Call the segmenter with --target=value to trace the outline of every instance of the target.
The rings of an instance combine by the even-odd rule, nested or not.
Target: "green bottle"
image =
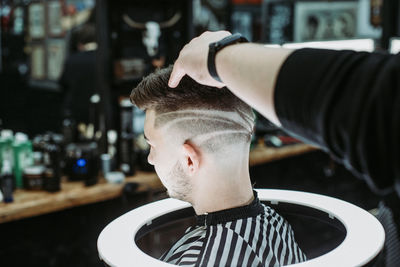
[[[14,158],[14,168],[15,184],[17,188],[23,188],[23,172],[25,168],[31,166],[33,163],[33,158],[32,143],[28,139],[27,135],[20,133],[16,133],[14,141],[12,145]]]

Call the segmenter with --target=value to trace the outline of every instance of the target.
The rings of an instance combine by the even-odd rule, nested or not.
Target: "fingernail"
[[[175,80],[171,79],[170,78],[168,85],[170,86],[168,87],[174,88],[175,86]]]

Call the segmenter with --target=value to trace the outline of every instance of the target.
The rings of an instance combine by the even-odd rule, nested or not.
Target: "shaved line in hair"
[[[190,109],[171,112],[156,115],[154,126],[160,128],[167,133],[175,135],[175,137],[179,137],[180,142],[191,141],[201,146],[207,147],[209,151],[216,151],[218,147],[235,144],[239,145],[240,144],[249,142],[253,131],[254,119],[249,116],[242,116],[236,112],[231,111],[209,110],[198,110]]]
[[[214,137],[222,135],[239,135],[241,134],[246,136],[247,138],[249,135],[250,134],[246,131],[228,130],[223,130],[221,131],[217,131],[210,133],[206,133],[199,135],[195,136],[197,137],[192,138],[194,142],[201,144],[205,142]]]
[[[223,126],[230,128],[246,130],[250,135],[252,134],[254,125],[254,117],[255,116],[251,117],[238,110],[236,110],[240,112],[228,111],[215,110],[193,109],[188,110],[181,110],[170,112],[160,114],[156,116],[155,123],[156,128],[160,127],[167,128],[173,125],[173,124],[188,120],[198,120],[214,122],[216,128]]]

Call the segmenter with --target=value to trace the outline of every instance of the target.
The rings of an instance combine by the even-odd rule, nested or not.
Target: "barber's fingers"
[[[190,73],[187,73],[182,65],[178,59],[175,63],[169,79],[168,86],[171,88],[176,88],[179,84],[182,78],[187,74],[193,79],[199,83],[205,85],[220,88],[227,86],[223,83],[217,81],[211,77],[208,73],[203,75],[199,72],[198,74],[197,72],[190,75]]]
[[[175,62],[175,63],[168,82],[169,87],[173,88],[177,87],[180,81],[185,75],[186,73],[184,69],[181,65],[179,59]]]
[[[205,85],[217,87],[222,87],[226,84],[217,81],[209,74],[207,66],[207,58],[210,43],[217,41],[231,34],[230,32],[224,31],[217,32],[205,32],[199,36],[193,39],[187,44],[183,48],[180,52],[178,58],[175,63],[168,83],[169,87],[176,88],[181,80],[186,74],[199,83]]]
[[[176,61],[174,65],[169,79],[168,86],[171,88],[176,88],[179,84],[182,78],[187,74],[193,79],[199,83],[205,85],[220,88],[227,86],[223,83],[219,82],[214,79],[208,74],[205,74],[210,77],[206,78],[204,77],[205,75],[198,74],[200,73],[195,73],[195,75],[191,75],[187,73],[186,72],[179,61]]]

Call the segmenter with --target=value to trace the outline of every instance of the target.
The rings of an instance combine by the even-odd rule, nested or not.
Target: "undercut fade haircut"
[[[177,130],[183,134],[186,140],[189,140],[199,144],[209,151],[215,151],[228,144],[250,142],[254,126],[254,121],[255,117],[251,107],[238,98],[225,87],[221,88],[212,87],[199,84],[188,76],[184,76],[176,88],[169,88],[168,83],[172,70],[172,66],[157,70],[143,79],[136,88],[133,89],[130,98],[133,104],[141,109],[148,110],[154,110],[156,114],[155,123],[154,127],[170,127],[170,130]]]

